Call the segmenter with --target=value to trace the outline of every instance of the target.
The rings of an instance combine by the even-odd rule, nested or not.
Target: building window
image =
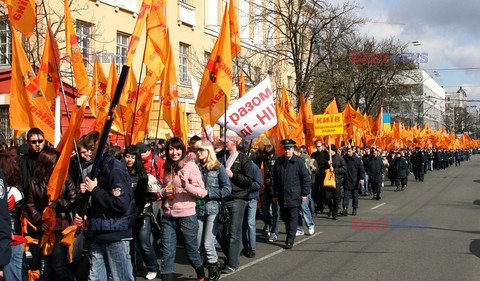
[[[208,63],[211,53],[209,52],[204,52],[204,67],[206,67]]]
[[[239,3],[239,8],[238,12],[239,16],[239,20],[240,38],[243,39],[250,39],[250,2],[247,0],[240,0]]]
[[[9,116],[9,107],[7,106],[2,106],[4,105],[0,106],[0,142],[7,142],[12,139],[13,135],[13,131],[10,129]]]
[[[185,85],[189,85],[188,71],[189,69],[188,63],[189,59],[189,50],[190,46],[182,43],[180,43],[179,48],[179,83]]]
[[[121,33],[117,33],[116,48],[116,59],[115,64],[116,62],[117,73],[121,73],[122,64],[126,62],[127,56],[127,55],[129,36],[125,34]]]
[[[85,22],[81,21],[77,21],[76,24],[76,33],[80,50],[82,55],[84,59],[84,63],[88,70],[90,68],[89,61],[90,56],[91,52],[91,48],[92,28],[92,24]]]
[[[264,26],[265,22],[263,18],[263,8],[262,3],[263,5],[263,0],[255,0],[254,7],[254,43],[258,45],[262,45],[264,42]]]
[[[219,9],[218,0],[205,0],[205,27],[207,28],[216,29],[218,26],[218,22],[219,12],[218,14]]]
[[[10,64],[11,62],[11,33],[8,22],[7,20],[1,20],[0,23],[0,64]]]

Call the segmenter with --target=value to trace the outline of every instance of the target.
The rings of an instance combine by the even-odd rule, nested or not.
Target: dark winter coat
[[[311,186],[310,175],[303,160],[295,155],[294,155],[288,160],[285,155],[278,158],[273,166],[270,191],[273,197],[277,197],[280,207],[297,207],[302,204],[301,197],[310,194]]]
[[[406,178],[408,174],[409,170],[409,166],[408,161],[404,156],[402,156],[398,158],[395,158],[395,164],[396,174],[396,178]]]
[[[385,166],[384,164],[381,156],[375,157],[371,156],[368,162],[367,168],[366,170],[369,177],[369,181],[374,182],[382,182],[383,180],[383,175],[385,172]]]
[[[351,157],[345,154],[344,158],[346,165],[346,171],[344,179],[343,187],[347,190],[351,190],[358,189],[360,180],[364,180],[365,176],[365,172],[364,167],[362,161],[358,157],[354,155]]]

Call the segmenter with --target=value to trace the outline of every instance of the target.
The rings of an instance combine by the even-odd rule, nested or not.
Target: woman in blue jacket
[[[231,192],[231,184],[226,172],[225,168],[217,159],[212,143],[206,140],[202,140],[195,143],[195,149],[198,161],[198,165],[202,176],[205,187],[208,191],[208,195],[203,199],[197,199],[197,215],[199,224],[198,239],[198,244],[201,252],[203,252],[206,259],[209,275],[208,280],[215,281],[219,279],[221,269],[218,263],[218,256],[216,252],[215,245],[216,236],[218,224],[218,220],[217,216],[219,212],[221,198],[227,197]]]

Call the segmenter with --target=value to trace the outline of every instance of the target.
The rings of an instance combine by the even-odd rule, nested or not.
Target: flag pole
[[[138,103],[139,90],[141,86],[140,82],[142,77],[143,71],[144,61],[145,57],[145,53],[147,44],[148,36],[148,32],[147,30],[145,43],[143,57],[142,59],[140,71],[140,75],[138,79],[137,88],[136,98],[135,101],[135,105],[133,113],[132,123],[130,141],[130,145],[134,137],[133,136],[134,126],[135,122],[134,121],[136,117],[136,111]]]
[[[162,104],[162,98],[159,94],[159,106],[157,118],[157,123],[155,136],[155,140],[158,141],[158,134],[159,126],[160,116]],[[162,82],[163,84],[163,81]]]
[[[100,138],[92,169],[88,177],[93,180],[98,176],[99,169],[103,157],[109,134],[114,118],[115,114],[123,89],[130,67],[126,65],[123,65],[120,77],[112,100],[104,127],[102,132]],[[89,202],[90,193],[85,194],[87,195],[81,198],[81,204],[79,204],[80,210],[79,208],[78,213],[82,218],[84,216],[87,206],[88,200]]]
[[[59,58],[56,57],[56,53],[52,51],[54,58],[54,60],[59,78],[61,88],[62,98],[64,103],[65,109],[69,123],[71,118],[66,97],[64,86],[59,65]],[[47,33],[48,31],[51,38],[50,42],[51,46],[50,46],[53,50],[53,40],[55,40],[54,34],[50,32],[51,28],[50,23],[47,16],[47,12],[44,0],[42,0],[42,5],[45,15],[45,19],[47,23]],[[84,179],[80,163],[81,163],[80,155],[78,149],[77,141],[73,137],[74,149],[78,163],[79,173],[83,182],[84,182]],[[70,64],[72,76],[71,78],[72,82],[72,91],[76,90],[73,86],[73,72],[72,65]],[[60,118],[60,134],[62,129],[61,126],[61,115]],[[60,110],[60,116],[61,114],[61,108]]]

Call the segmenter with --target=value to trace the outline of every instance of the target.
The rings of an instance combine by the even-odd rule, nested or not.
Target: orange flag
[[[162,118],[168,125],[172,131],[175,136],[180,136],[180,128],[176,126],[178,125],[177,118],[178,114],[177,112],[179,108],[178,103],[178,93],[177,86],[176,73],[173,55],[171,45],[169,44],[166,66],[163,73],[160,95],[162,98]]]
[[[139,142],[143,142],[145,135],[148,130],[148,125],[152,106],[153,100],[154,92],[153,88],[150,92],[146,94],[146,97],[140,106],[135,114],[135,118],[133,122],[130,122],[130,125],[127,130],[127,139],[126,144],[135,144]],[[132,131],[132,125],[133,127],[133,134]],[[131,143],[130,141],[131,138]]]
[[[379,110],[377,115],[376,120],[372,127],[372,132],[374,135],[378,135],[379,133],[379,132],[383,131],[382,129],[383,111],[383,101],[382,99],[382,103]]]
[[[34,73],[16,33],[16,31],[12,26],[12,53],[11,92],[9,112],[10,124],[11,129],[15,130],[17,136],[33,127],[38,127],[44,132],[46,140],[53,144],[54,140],[54,116],[46,99],[39,85],[38,78]]]
[[[185,112],[181,106],[179,105],[178,107],[176,121],[177,122],[176,126],[178,133],[176,136],[180,137],[184,143],[188,143],[188,125]]]
[[[245,86],[244,75],[243,70],[240,75],[239,92],[239,98],[241,98],[245,93]]]
[[[9,20],[13,28],[17,30],[27,37],[29,37],[33,32],[36,22],[35,0],[3,0],[8,7],[8,12]]]
[[[95,131],[102,132],[104,124],[105,124],[109,108],[114,94],[118,79],[116,69],[116,65],[114,61],[112,61],[109,72],[108,80],[104,95],[97,101],[105,106],[99,108],[98,114],[96,119],[90,131]],[[115,122],[116,118],[114,119],[114,124],[112,124],[112,130],[118,132],[122,132]],[[115,113],[115,117],[121,112],[117,107],[117,112]]]
[[[135,105],[135,99],[137,98],[138,84],[134,72],[132,68],[130,68],[119,103],[119,108],[114,118],[114,122],[119,129],[121,129],[121,132],[124,133],[126,132],[130,122],[133,117],[133,109]]]
[[[285,113],[287,118],[288,118],[291,120],[296,120],[296,115],[294,109],[294,107],[287,93],[285,85],[283,83],[282,90],[282,94],[281,105],[282,109]]]
[[[110,102],[110,97],[106,97],[107,80],[105,76],[101,65],[97,58],[95,58],[94,68],[92,80],[92,90],[89,96],[89,106],[91,111],[94,116],[98,118],[99,111],[105,111],[109,109],[105,106],[108,106]]]
[[[300,107],[298,116],[301,121],[303,125],[304,132],[305,138],[305,145],[307,146],[308,154],[314,153],[313,152],[314,144],[313,140],[314,136],[314,127],[313,123],[314,123],[313,113],[311,107],[310,101],[305,102],[305,98],[302,91],[300,94]]]
[[[133,61],[133,57],[134,57],[141,34],[147,18],[148,13],[150,12],[152,0],[144,0],[141,7],[140,12],[138,15],[137,19],[132,36],[131,36],[127,52],[127,59],[125,63],[126,65],[131,66]]]
[[[84,62],[75,31],[70,13],[70,10],[68,0],[64,0],[65,29],[66,50],[71,59],[72,67],[73,65],[74,78],[77,90],[77,96],[85,95],[87,96],[90,94],[91,90],[90,84],[87,72],[85,67]]]
[[[161,58],[161,62],[165,63],[167,55],[168,49],[168,37],[167,30],[166,21],[164,13],[165,5],[164,0],[153,0],[152,6],[149,14],[147,18],[147,37],[152,44],[156,52]],[[161,74],[161,69],[158,75],[159,77]]]
[[[50,21],[49,20],[44,46],[44,50],[39,70],[37,75],[38,77],[40,87],[44,93],[47,101],[51,102],[57,97],[60,86],[60,81],[58,68],[59,64],[59,51],[58,46],[53,33],[51,29]]]
[[[221,29],[218,37],[204,72],[197,99],[195,106],[195,110],[202,120],[205,125],[213,126],[218,119],[226,112],[229,104],[229,98],[232,86],[232,65],[230,33],[229,23],[230,21],[226,3]]]
[[[235,4],[233,0],[230,0],[229,11],[229,20],[230,30],[231,52],[231,59],[233,60],[241,51],[240,40],[239,31],[236,13],[235,12]]]
[[[333,99],[330,103],[325,110],[324,114],[340,113],[338,111],[338,107],[336,101],[336,100],[334,97]]]
[[[48,200],[55,202],[60,196],[64,188],[67,179],[71,156],[74,146],[75,133],[78,132],[83,121],[87,101],[85,100],[81,107],[72,114],[67,132],[62,136],[61,145],[56,149],[60,151],[60,156],[53,170],[47,185],[47,192]],[[41,242],[42,251],[44,255],[48,255],[52,254],[55,241],[55,236],[52,230],[49,230],[43,234]],[[50,226],[50,229],[52,229],[55,223],[56,214],[54,209],[50,207],[46,207],[42,215],[42,220]]]

